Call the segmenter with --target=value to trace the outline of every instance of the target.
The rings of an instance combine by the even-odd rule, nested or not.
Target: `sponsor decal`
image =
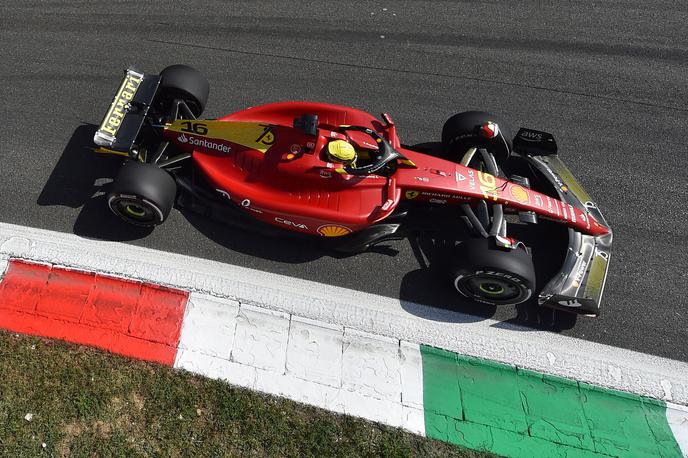
[[[567,307],[582,307],[583,305],[576,299],[572,300],[562,300],[558,301],[558,304]]]
[[[416,176],[413,178],[417,181],[423,182],[427,182],[426,183],[430,181],[430,179],[426,177],[420,177]]]
[[[266,146],[270,146],[274,144],[276,140],[276,136],[273,132],[273,126],[269,125],[260,124],[258,125],[264,129],[260,134],[255,141],[262,144]]]
[[[251,203],[252,202],[248,199],[244,199],[241,203],[242,206],[245,207],[250,207]]]
[[[382,204],[381,208],[383,211],[387,211],[392,205],[395,202],[391,199],[387,199],[383,205]]]
[[[512,185],[510,191],[511,196],[517,201],[524,204],[529,202],[529,194],[526,189],[519,185]]]
[[[566,192],[568,189],[559,176],[559,175],[554,172],[549,166],[545,165],[545,169],[559,188],[563,191]]]
[[[405,194],[406,199],[413,199],[417,197],[420,193],[419,191],[415,191],[411,190],[412,191],[406,191]]]
[[[517,283],[523,283],[521,279],[518,277],[503,272],[487,271],[479,270],[475,272],[477,273],[475,274],[486,274],[494,276],[506,278],[513,281]]]
[[[532,142],[541,142],[543,139],[543,134],[539,132],[532,131],[524,129],[519,136],[524,140]]]
[[[558,217],[560,213],[559,211],[559,207],[557,201],[553,199],[548,196],[546,196],[548,207],[548,208],[549,213],[556,214]]]
[[[143,79],[143,75],[128,71],[100,127],[99,131],[114,139],[124,117],[126,112],[130,107],[130,102],[134,97]]]
[[[332,224],[323,225],[318,228],[317,231],[320,235],[327,237],[338,237],[350,234],[353,231],[349,228],[344,226]]]
[[[458,183],[462,181],[466,180],[466,177],[457,171],[455,174],[456,182]]]
[[[438,199],[432,198],[428,200],[430,201],[428,202],[435,204],[446,204],[447,202],[447,200],[443,199]]]
[[[424,192],[421,192],[422,195],[427,196],[438,198],[448,198],[452,197],[451,194],[439,193],[423,191]]]
[[[217,143],[210,140],[196,138],[191,136],[186,136],[185,134],[181,134],[177,139],[180,143],[187,144],[194,146],[202,147],[210,150],[214,150],[220,152],[227,153],[231,152],[231,147],[221,143]]]
[[[562,212],[563,214],[563,218],[565,219],[569,219],[568,216],[566,206],[566,204],[562,204],[561,207]]]
[[[579,216],[580,220],[586,223],[586,229],[590,230],[590,221],[584,213],[580,213]]]
[[[315,143],[313,142],[307,142],[306,145],[306,147],[310,150],[314,149],[315,147]]]
[[[308,228],[305,224],[291,221],[280,217],[275,217],[275,221],[282,224],[305,230],[308,230]]]
[[[574,209],[574,207],[570,204],[567,206],[569,207],[569,211],[570,217],[573,223],[576,223],[576,215]]]
[[[296,144],[292,144],[290,148],[290,152],[293,154],[300,154],[302,150],[300,145]]]
[[[469,178],[468,177],[469,183],[469,188],[474,191],[476,188],[476,184],[475,180],[474,173],[472,170],[468,170],[468,174]]]
[[[489,200],[490,198],[496,201],[498,200],[499,192],[496,186],[496,180],[494,176],[488,173],[478,171],[478,179],[481,184],[479,189],[482,191],[484,198]]]
[[[543,207],[544,203],[542,199],[539,195],[534,195],[534,199],[535,203],[538,207]]]
[[[466,200],[470,200],[471,198],[467,196],[460,195],[456,195],[444,193],[439,193],[423,191],[419,194],[433,198],[440,199],[449,199]],[[432,198],[428,201],[432,202]]]
[[[588,265],[587,261],[583,260],[577,271],[574,277],[573,286],[577,288],[579,287],[582,281]]]
[[[332,178],[332,172],[328,170],[320,170],[320,177],[323,178],[327,179]]]

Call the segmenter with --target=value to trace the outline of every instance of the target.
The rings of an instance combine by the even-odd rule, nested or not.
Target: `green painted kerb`
[[[634,457],[681,457],[681,452],[667,422],[664,403],[653,399],[607,389],[480,359],[462,356],[455,353],[427,346],[421,346],[423,365],[425,425],[427,436],[478,450],[484,450],[508,457],[588,457],[611,456]]]

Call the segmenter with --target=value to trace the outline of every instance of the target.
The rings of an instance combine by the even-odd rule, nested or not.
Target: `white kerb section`
[[[684,457],[688,457],[688,407],[671,403],[667,403],[666,412],[667,419],[675,439],[679,446]]]
[[[368,333],[337,325],[201,294],[192,293],[187,304],[175,367],[237,385],[337,412],[361,417],[424,435],[422,362],[419,345]]]

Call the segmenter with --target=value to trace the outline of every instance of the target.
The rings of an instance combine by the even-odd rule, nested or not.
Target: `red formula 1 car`
[[[537,293],[539,304],[585,315],[597,315],[607,273],[613,234],[596,206],[560,160],[552,134],[523,128],[513,138],[506,124],[489,113],[472,111],[456,114],[445,123],[441,141],[435,148],[402,146],[392,119],[387,113],[378,118],[357,109],[323,103],[289,102],[252,107],[217,119],[200,119],[209,94],[209,83],[196,69],[176,64],[153,76],[129,69],[94,139],[99,152],[124,155],[127,159],[108,191],[108,205],[115,214],[132,224],[150,226],[162,224],[174,205],[202,206],[206,214],[228,211],[227,221],[271,229],[276,234],[288,232],[329,239],[333,248],[350,252],[362,251],[382,241],[402,238],[411,232],[441,230],[445,223],[427,218],[418,209],[439,208],[450,209],[455,220],[464,222],[466,236],[456,238],[448,270],[454,287],[460,294],[479,302],[497,305],[519,304]],[[558,270],[538,291],[530,249],[507,233],[507,220],[530,224],[546,219],[568,227],[568,249]],[[520,174],[505,174],[520,164]]]

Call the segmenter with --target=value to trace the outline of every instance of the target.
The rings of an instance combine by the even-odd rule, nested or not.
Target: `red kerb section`
[[[15,332],[38,335],[102,348],[119,354],[169,365],[173,365],[179,340],[184,312],[188,297],[187,292],[134,281],[119,279],[94,273],[83,272],[11,259],[8,269],[0,285],[0,327]]]

